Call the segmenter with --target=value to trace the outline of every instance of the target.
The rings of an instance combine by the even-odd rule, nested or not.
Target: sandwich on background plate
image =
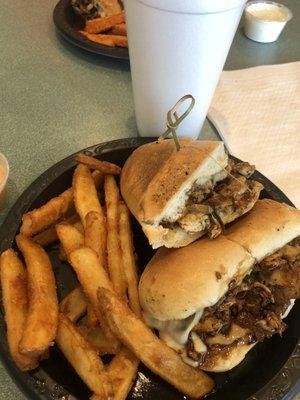
[[[179,351],[186,362],[207,371],[220,372],[230,370],[241,362],[249,350],[256,344],[277,333],[282,334],[287,327],[283,321],[292,307],[295,299],[300,297],[300,211],[286,205],[270,200],[259,200],[251,212],[232,225],[226,235],[222,235],[213,241],[203,238],[183,248],[177,249],[160,248],[147,266],[142,275],[139,286],[139,292],[145,320],[150,326],[157,329],[161,338],[171,347]]]
[[[71,0],[71,4],[75,13],[87,19],[91,19],[110,16],[115,15],[121,12],[123,8],[122,4],[117,0]]]
[[[158,142],[151,142],[136,149],[127,160],[122,170],[120,186],[123,198],[130,210],[141,225],[150,243],[154,249],[163,246],[171,248],[185,246],[207,233],[210,238],[214,238],[221,234],[224,226],[249,211],[255,204],[263,187],[261,183],[249,179],[256,167],[244,162],[236,162],[228,157],[222,142],[218,141],[196,141],[186,138],[180,138],[181,149],[177,151],[173,139],[169,139]]]

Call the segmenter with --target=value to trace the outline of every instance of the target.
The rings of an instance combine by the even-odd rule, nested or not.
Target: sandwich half
[[[160,248],[147,266],[142,275],[139,286],[140,300],[146,322],[158,330],[161,338],[171,347],[178,351],[186,362],[207,371],[221,372],[229,370],[239,364],[254,345],[277,333],[282,334],[287,327],[283,320],[300,294],[300,211],[286,205],[270,200],[259,200],[250,213],[243,217],[231,227],[226,235],[222,235],[213,241],[203,238],[183,248],[177,249]]]
[[[210,238],[215,238],[221,233],[224,226],[249,211],[255,204],[263,187],[259,182],[249,179],[256,167],[243,162],[238,163],[229,158],[225,151],[223,143],[218,141],[195,141],[184,137],[180,141],[181,149],[177,151],[173,140],[169,139],[159,142],[152,142],[137,148],[127,160],[122,170],[120,186],[123,198],[131,211],[140,224],[149,241],[153,248],[164,246],[171,248],[185,246],[207,233]]]

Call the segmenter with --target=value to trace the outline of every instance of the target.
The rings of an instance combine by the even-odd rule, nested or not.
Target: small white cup
[[[245,22],[244,31],[247,37],[248,37],[252,40],[263,43],[269,43],[277,40],[285,25],[292,17],[292,13],[288,8],[281,4],[267,0],[255,0],[248,3],[245,10]]]
[[[1,153],[0,154],[0,170],[1,168],[0,175],[0,208],[1,208],[5,201],[5,194],[6,190],[5,189],[9,174],[9,165],[7,160],[5,156]]]

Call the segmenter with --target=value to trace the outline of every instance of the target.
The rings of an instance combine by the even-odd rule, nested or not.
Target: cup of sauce
[[[7,160],[5,156],[1,153],[0,154],[0,208],[2,207],[5,201],[5,195],[6,189],[5,191],[7,180],[8,180],[9,170],[9,165]]]
[[[288,8],[281,4],[272,1],[264,0],[256,0],[248,2],[245,10],[245,22],[244,31],[247,37],[255,41],[263,43],[269,43],[277,40],[285,25],[292,17],[292,13]]]

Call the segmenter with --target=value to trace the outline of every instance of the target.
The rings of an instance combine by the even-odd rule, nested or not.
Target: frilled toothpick
[[[195,101],[194,97],[189,94],[184,96],[174,105],[172,109],[168,111],[167,116],[167,130],[158,138],[158,142],[159,142],[168,137],[171,132],[172,135],[178,152],[180,149],[180,145],[176,132],[176,130],[182,121],[185,119],[192,109],[194,107]],[[178,116],[178,110],[182,105],[182,104],[187,101],[190,100],[190,103],[187,109],[183,113],[182,115]]]

